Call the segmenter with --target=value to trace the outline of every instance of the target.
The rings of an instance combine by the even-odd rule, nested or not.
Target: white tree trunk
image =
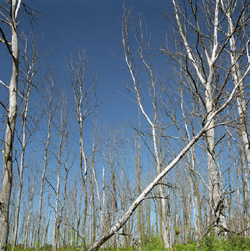
[[[101,219],[101,233],[104,234],[105,232],[105,210],[106,212],[105,205],[106,201],[105,200],[106,195],[105,192],[105,167],[103,164],[103,170],[102,185],[102,204]],[[104,249],[105,251],[105,246]]]
[[[17,112],[17,86],[19,71],[19,50],[17,28],[17,17],[21,2],[21,1],[14,0],[10,3],[11,5],[10,10],[11,20],[9,24],[11,28],[12,37],[11,38],[12,51],[10,51],[12,59],[12,73],[10,83],[8,87],[9,93],[9,104],[6,127],[5,136],[4,148],[3,153],[3,169],[2,186],[0,196],[0,251],[5,250],[8,239],[9,227],[9,206],[12,187],[13,171],[13,163],[12,154],[14,138]],[[6,45],[9,50],[9,46],[7,43]]]
[[[37,226],[36,239],[37,245],[39,245],[41,244],[40,233],[41,226],[42,212],[43,196],[44,184],[45,178],[48,162],[48,153],[51,135],[51,131],[52,115],[52,107],[53,93],[48,97],[49,99],[49,105],[48,109],[49,109],[48,113],[48,117],[47,136],[45,149],[44,156],[44,166],[42,175],[41,180],[41,184],[39,202],[39,209]],[[53,79],[52,81],[52,90],[53,88]]]
[[[104,234],[95,242],[90,247],[89,251],[95,251],[112,236],[118,231],[122,228],[122,226],[126,223],[138,206],[146,197],[151,191],[169,171],[181,160],[186,153],[200,138],[209,128],[211,128],[210,124],[213,123],[215,116],[225,109],[230,102],[232,101],[239,86],[239,83],[234,87],[229,96],[222,105],[218,108],[213,110],[209,115],[203,127],[198,134],[195,135],[183,149],[170,163],[167,167],[160,172],[157,176],[144,190],[131,205],[127,211],[117,223],[115,224]],[[143,111],[143,106],[142,109]]]
[[[56,196],[55,215],[53,229],[53,235],[52,250],[55,251],[57,248],[59,230],[58,221],[59,200],[60,188],[60,184],[61,178],[60,174],[61,164],[61,160],[63,149],[63,143],[65,134],[66,126],[67,121],[65,120],[64,116],[66,116],[66,109],[64,99],[63,102],[61,110],[61,119],[60,117],[61,125],[60,134],[59,151],[57,161],[57,183]],[[65,115],[64,112],[64,108],[65,110]]]
[[[209,179],[210,209],[212,213],[212,218],[210,221],[216,220],[216,223],[226,227],[226,221],[224,211],[224,202],[223,197],[220,192],[220,188],[219,184],[220,180],[219,173],[216,165],[215,158],[215,119],[213,116],[213,112],[215,108],[215,104],[213,94],[215,90],[214,89],[215,66],[217,60],[221,52],[218,48],[219,42],[218,43],[219,20],[219,12],[220,0],[216,0],[214,4],[213,23],[213,35],[212,35],[210,48],[205,48],[205,44],[202,43],[203,48],[206,58],[208,66],[208,70],[207,77],[204,77],[201,64],[198,59],[196,61],[195,55],[188,41],[188,37],[186,33],[180,18],[179,11],[179,7],[176,0],[172,0],[175,9],[175,13],[176,21],[179,32],[182,39],[189,59],[194,69],[199,80],[205,88],[204,93],[205,99],[205,103],[207,115],[206,120],[210,121],[208,129],[205,134],[205,136],[207,147],[207,164]],[[203,36],[200,30],[198,22],[197,25],[197,34]],[[195,8],[194,7],[190,1],[191,8]],[[222,90],[225,85],[222,85]]]
[[[24,110],[22,116],[22,131],[23,129],[22,138],[23,136],[22,141],[21,162],[20,164],[19,183],[19,187],[18,191],[16,208],[15,217],[14,227],[13,240],[13,245],[16,246],[18,229],[20,206],[22,192],[23,186],[23,177],[24,165],[24,161],[26,146],[27,142],[26,141],[26,123],[28,111],[29,98],[31,89],[30,83],[27,83],[27,91],[25,99],[25,103]]]
[[[243,83],[244,78],[242,76],[247,74],[249,71],[249,67],[246,68],[244,72],[241,71],[239,61],[246,51],[248,59],[248,65],[250,64],[250,60],[249,53],[248,49],[249,41],[247,42],[246,46],[241,49],[237,48],[235,39],[234,32],[235,28],[233,23],[232,16],[235,13],[231,13],[231,8],[225,8],[223,0],[221,0],[223,4],[223,8],[222,8],[225,13],[227,17],[229,29],[228,33],[228,37],[230,37],[230,49],[231,49],[230,53],[232,69],[232,75],[235,85],[239,84],[239,93],[237,97],[237,103],[238,113],[240,117],[240,121],[241,127],[240,133],[243,144],[243,148],[245,152],[248,168],[250,172],[250,141],[248,136],[247,121],[248,114],[247,109],[247,104],[245,96],[244,87],[244,81]]]
[[[29,194],[29,205],[27,221],[26,228],[26,232],[25,241],[26,239],[25,245],[26,250],[29,247],[30,243],[29,244],[30,240],[30,225],[32,212],[33,210],[32,211],[33,205],[33,198],[35,182],[35,180],[34,178],[31,190]]]

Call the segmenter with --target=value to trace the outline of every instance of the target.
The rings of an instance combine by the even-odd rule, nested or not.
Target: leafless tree
[[[234,87],[228,85],[233,65],[231,63],[227,68],[221,67],[219,71],[225,71],[220,77],[220,81],[218,82],[218,73],[219,62],[226,62],[220,57],[224,57],[227,53],[225,49],[229,43],[230,36],[227,36],[220,41],[221,37],[217,34],[221,31],[221,23],[224,18],[219,15],[220,7],[220,1],[218,0],[214,3],[210,1],[204,1],[203,6],[195,7],[190,0],[190,13],[194,15],[194,23],[188,20],[185,14],[185,9],[180,8],[180,4],[173,0],[172,1],[175,12],[176,25],[179,36],[181,39],[180,47],[183,46],[185,53],[182,51],[177,55],[182,55],[186,60],[182,61],[178,61],[180,67],[186,69],[185,73],[189,78],[197,98],[201,105],[199,115],[202,119],[201,129],[196,128],[195,132],[188,140],[182,149],[165,167],[161,169],[159,155],[159,149],[157,145],[157,116],[158,112],[157,108],[158,98],[156,90],[156,83],[152,68],[151,61],[147,61],[151,56],[150,52],[144,58],[143,34],[134,38],[137,43],[136,56],[132,56],[132,50],[130,44],[133,34],[127,31],[126,15],[124,20],[122,34],[122,42],[124,50],[125,60],[131,76],[135,94],[142,113],[150,125],[152,130],[152,137],[154,145],[154,157],[160,171],[155,178],[132,203],[124,215],[104,234],[90,247],[90,251],[96,250],[107,240],[113,235],[118,232],[131,216],[136,209],[152,190],[186,154],[203,135],[206,140],[207,163],[209,176],[209,182],[210,204],[213,212],[213,216],[210,222],[215,221],[215,225],[226,228],[226,224],[224,212],[224,197],[220,188],[220,178],[215,159],[215,128],[220,125],[217,121],[218,115],[222,113],[227,106],[233,102],[238,94],[239,80]],[[152,93],[152,100],[154,115],[152,121],[150,118],[143,105],[140,89],[137,81],[138,79],[137,59],[142,61],[143,68],[139,69],[146,69],[150,80]],[[202,34],[196,10],[209,11],[208,15],[199,15],[199,17],[208,18],[209,34]],[[198,35],[197,41],[201,42],[200,46],[191,45],[192,40],[192,36],[185,31],[190,30],[184,25],[190,25]],[[243,80],[246,77],[249,70],[249,65],[242,76]],[[150,49],[150,45],[146,41],[147,48]],[[202,55],[199,50],[202,50]],[[222,121],[221,125],[225,124]],[[191,72],[188,71],[192,68]]]
[[[21,117],[22,119],[22,136],[20,137],[21,145],[21,157],[19,171],[19,188],[18,190],[16,207],[14,228],[13,239],[13,245],[16,246],[18,229],[19,217],[21,198],[23,187],[23,175],[25,164],[25,153],[27,145],[30,143],[32,135],[34,134],[37,129],[38,122],[40,118],[38,117],[33,117],[31,122],[32,126],[27,130],[27,125],[28,113],[35,109],[35,108],[39,102],[35,102],[34,104],[30,105],[30,97],[33,91],[37,89],[39,84],[39,80],[37,78],[38,72],[41,66],[38,62],[41,56],[37,47],[35,44],[35,38],[23,34],[22,37],[23,46],[22,47],[23,53],[22,57],[23,61],[21,67],[21,76],[19,86],[19,95],[24,103],[23,105]],[[29,40],[32,40],[30,45]],[[20,88],[21,85],[24,88]],[[19,107],[22,107],[21,103]]]
[[[51,143],[51,132],[52,122],[55,112],[56,112],[58,103],[56,103],[55,98],[55,77],[53,72],[52,71],[51,76],[48,76],[48,83],[46,87],[45,88],[45,92],[44,97],[46,98],[47,102],[47,113],[48,118],[47,123],[47,135],[45,144],[44,155],[44,162],[42,175],[41,180],[41,184],[39,202],[39,209],[37,226],[36,237],[36,241],[40,246],[40,233],[42,214],[43,197],[44,189],[44,184],[46,176],[47,166],[48,168],[48,163],[49,147]]]
[[[59,198],[60,194],[61,178],[61,174],[62,156],[65,144],[65,139],[67,135],[67,125],[68,121],[67,114],[67,101],[64,92],[62,94],[61,100],[60,119],[59,126],[60,124],[59,132],[60,136],[58,148],[59,146],[59,149],[58,156],[56,156],[57,162],[57,180],[56,193],[55,214],[53,229],[53,238],[52,249],[56,251],[58,240],[59,228],[60,224],[59,211]]]
[[[84,122],[95,110],[99,105],[97,101],[96,90],[96,78],[92,81],[87,79],[87,71],[88,65],[85,54],[84,50],[80,50],[78,56],[78,61],[74,62],[73,57],[68,65],[68,69],[70,74],[70,78],[72,89],[74,94],[76,110],[77,120],[79,126],[80,142],[80,171],[84,194],[84,205],[82,223],[82,233],[85,237],[86,225],[86,221],[88,205],[88,186],[87,182],[88,166],[86,152],[84,146],[84,138],[85,138],[83,130]]]
[[[229,95],[230,91],[229,83],[231,74],[233,78],[234,70],[241,57],[248,47],[248,42],[243,48],[239,48],[239,54],[237,58],[233,55],[232,44],[230,53],[232,59],[230,64],[225,67],[225,58],[227,55],[227,48],[236,34],[236,29],[230,28],[230,21],[228,21],[229,25],[225,23],[227,13],[223,1],[218,0],[214,2],[210,1],[204,1],[201,3],[194,3],[190,1],[186,6],[176,0],[172,0],[175,12],[176,27],[178,31],[181,43],[176,41],[178,54],[183,58],[184,65],[179,61],[180,65],[184,70],[186,75],[190,78],[190,82],[198,101],[200,104],[200,113],[204,122],[211,121],[209,128],[205,133],[207,148],[207,165],[209,176],[210,210],[210,224],[214,221],[221,226],[226,228],[226,222],[224,208],[224,196],[220,186],[220,177],[215,155],[215,147],[216,127],[218,123],[216,118],[210,119],[213,112],[222,101]],[[248,62],[238,81],[234,83],[239,87],[249,72],[250,67]],[[245,6],[239,6],[241,13],[235,13],[236,19],[241,17],[242,13],[247,10]],[[192,16],[188,19],[186,15],[188,9]],[[206,29],[202,22],[209,24]],[[234,5],[230,0],[228,7]],[[221,9],[225,9],[223,14],[221,14]],[[196,37],[195,43],[191,38]],[[185,53],[181,50],[184,49]],[[239,98],[239,92],[237,94]]]
[[[16,119],[17,113],[17,86],[19,71],[19,52],[18,33],[17,29],[18,23],[18,15],[21,5],[21,0],[15,0],[11,1],[6,1],[2,6],[1,4],[0,13],[1,17],[0,18],[1,23],[0,32],[1,33],[0,42],[5,45],[11,57],[12,63],[12,71],[11,78],[9,86],[2,81],[0,83],[5,87],[6,87],[9,93],[9,108],[1,102],[1,104],[7,112],[7,116],[5,136],[4,149],[2,150],[3,156],[3,174],[1,191],[0,196],[0,230],[1,228],[0,237],[0,250],[5,250],[8,238],[9,226],[9,205],[11,193],[12,183],[13,167],[13,163],[12,154],[15,130]],[[6,25],[10,31],[11,35],[11,41],[7,40],[8,36],[2,25]]]

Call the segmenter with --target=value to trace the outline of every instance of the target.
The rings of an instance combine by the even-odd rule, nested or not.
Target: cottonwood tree
[[[118,143],[117,130],[113,129],[109,129],[108,131],[107,129],[107,139],[106,139],[103,147],[101,148],[102,154],[104,158],[104,165],[108,168],[110,169],[110,183],[109,187],[106,183],[106,186],[108,189],[110,193],[110,200],[109,204],[111,208],[111,212],[109,212],[109,224],[112,224],[117,221],[118,214],[118,210],[119,204],[118,206],[117,189],[118,191],[117,176],[116,176],[118,169],[117,171],[118,151]],[[117,236],[114,236],[112,246],[117,247]]]
[[[29,186],[28,201],[29,202],[28,209],[28,213],[26,221],[25,238],[25,240],[24,247],[27,248],[30,246],[30,239],[31,219],[33,208],[33,203],[34,191],[35,183],[35,179],[34,177],[32,181],[29,179]],[[32,182],[32,186],[31,183],[31,181]]]
[[[64,158],[63,165],[62,164],[65,176],[60,178],[64,180],[63,195],[63,197],[61,201],[60,202],[60,211],[58,208],[58,214],[56,222],[56,227],[58,232],[56,238],[55,242],[58,242],[59,240],[60,226],[63,225],[63,229],[62,233],[63,233],[61,236],[65,235],[66,227],[67,224],[66,223],[67,219],[65,209],[66,201],[68,194],[67,195],[68,189],[68,183],[69,173],[74,164],[75,160],[75,156],[74,155],[72,159],[71,156],[71,150],[70,152],[71,147],[69,141],[69,137],[67,132],[65,136],[66,146],[66,157]],[[65,245],[65,238],[62,238],[63,242],[64,247]]]
[[[166,84],[161,84],[161,96],[159,97],[159,101],[161,105],[162,116],[168,117],[172,124],[176,129],[179,140],[179,144],[183,143],[185,146],[191,139],[195,133],[196,127],[195,125],[200,123],[197,120],[196,114],[198,114],[196,110],[196,100],[190,98],[191,102],[185,102],[185,101],[191,92],[188,86],[189,81],[184,76],[182,68],[180,68],[180,71],[174,69],[174,81],[178,82],[178,89],[174,87],[176,89],[170,91],[170,87]],[[183,165],[189,169],[188,174],[188,179],[190,183],[190,187],[193,187],[193,189],[195,200],[195,205],[197,209],[198,219],[194,219],[195,223],[198,221],[199,229],[199,236],[201,236],[204,228],[203,223],[202,211],[201,204],[201,193],[200,188],[198,183],[198,179],[201,175],[197,172],[197,167],[200,161],[197,156],[196,151],[199,151],[198,147],[194,146],[187,153]],[[180,106],[178,111],[175,110],[176,102],[172,102],[172,100],[174,95],[178,95]],[[166,144],[171,145],[171,144],[165,136]],[[195,224],[196,234],[198,234],[198,229],[197,224]],[[174,154],[174,150],[170,151],[169,154],[170,155]],[[169,77],[169,82],[173,81]],[[187,228],[189,232],[190,229]],[[177,139],[177,135],[175,138]]]
[[[59,121],[60,119],[59,126],[60,126],[58,130],[60,135],[59,139],[58,152],[58,156],[56,156],[57,162],[57,185],[55,190],[56,192],[55,213],[54,223],[53,228],[53,236],[52,249],[56,251],[58,241],[59,229],[61,220],[59,216],[59,198],[60,194],[61,178],[61,172],[62,158],[63,152],[65,145],[65,139],[67,135],[67,125],[68,121],[67,114],[67,101],[64,93],[62,93],[61,103],[60,116]],[[67,171],[66,174],[67,176]],[[67,183],[67,178],[66,181]]]
[[[70,74],[70,80],[75,100],[75,104],[76,110],[77,120],[79,128],[80,144],[80,160],[79,164],[82,184],[84,193],[84,205],[82,221],[82,232],[83,236],[85,236],[88,205],[88,186],[87,182],[88,166],[86,152],[84,145],[85,138],[83,130],[84,122],[96,109],[100,105],[97,101],[96,88],[96,79],[92,80],[87,79],[87,73],[88,65],[85,54],[84,50],[80,50],[78,56],[78,60],[74,62],[73,57],[68,65],[68,70]]]
[[[22,101],[20,105],[21,109],[22,127],[22,134],[20,138],[21,144],[21,151],[19,173],[19,186],[18,190],[16,207],[14,227],[13,240],[13,245],[15,245],[16,247],[19,219],[20,205],[23,186],[23,175],[25,164],[25,153],[27,145],[30,143],[32,135],[35,133],[39,119],[39,117],[35,118],[33,115],[28,116],[31,118],[28,122],[30,122],[30,127],[27,131],[27,124],[28,114],[32,112],[35,108],[38,102],[30,106],[30,99],[32,92],[38,88],[39,82],[37,78],[38,72],[41,66],[38,62],[41,56],[37,47],[35,43],[35,38],[23,34],[21,38],[23,43],[22,47],[23,55],[21,56],[22,60],[21,70],[20,74],[22,77],[20,80],[19,86],[19,95]],[[31,43],[28,41],[31,40]]]
[[[221,39],[221,33],[219,37],[219,33],[221,29],[221,22],[225,19],[219,15],[220,9],[220,1],[202,1],[210,5],[199,6],[195,7],[192,1],[188,2],[191,6],[189,10],[195,16],[191,21],[186,19],[189,15],[182,15],[186,10],[181,9],[177,1],[172,0],[177,27],[182,42],[181,43],[185,50],[184,56],[186,64],[186,73],[189,77],[199,100],[200,99],[202,106],[200,112],[203,120],[201,128],[196,130],[194,134],[179,153],[178,152],[169,164],[162,169],[155,178],[142,192],[134,201],[124,215],[104,234],[95,242],[91,246],[89,251],[97,250],[103,243],[120,230],[132,215],[136,209],[152,190],[165,176],[184,156],[199,139],[204,135],[206,140],[207,152],[207,161],[209,177],[210,198],[210,202],[213,212],[213,217],[210,222],[214,221],[214,225],[226,228],[226,223],[223,208],[224,203],[223,196],[220,189],[220,179],[215,160],[215,129],[218,124],[215,119],[221,114],[226,107],[234,101],[236,96],[239,94],[238,89],[241,81],[237,82],[234,87],[228,84],[230,78],[233,65],[227,65],[227,69],[223,64],[223,74],[218,76],[218,62],[224,62],[222,57],[227,53],[225,48],[229,45],[230,35]],[[123,31],[123,38],[122,43],[125,50],[125,60],[130,72],[132,78],[133,84],[136,82],[136,71],[133,70],[133,57],[129,58],[130,48],[127,44],[130,39],[131,34]],[[154,78],[151,72],[151,65],[144,61],[144,66],[148,71],[152,87],[152,96],[154,108],[156,108],[157,100],[157,96],[154,92]],[[212,31],[205,35],[201,32],[199,20],[200,17],[208,18],[207,24],[213,26],[208,30]],[[193,37],[185,31],[190,31],[184,25],[191,24],[191,28],[195,27],[197,41],[202,43],[200,46],[190,45]],[[156,129],[155,120],[151,121],[144,109],[142,105],[140,108],[142,112],[151,125],[153,138],[155,134],[154,129]],[[135,93],[137,97],[137,101],[141,104],[141,94],[136,84],[134,86]],[[208,15],[197,15],[196,10],[210,11]],[[246,77],[250,66],[248,61],[248,66],[242,76],[242,80]],[[138,48],[139,56],[143,51],[140,42]],[[157,155],[157,146],[154,149],[156,157]],[[190,66],[194,71],[189,72]],[[216,82],[217,77],[221,79]],[[202,95],[199,89],[203,90]],[[156,159],[156,163],[161,163]],[[181,63],[179,67],[184,66]],[[194,23],[190,22],[194,19]],[[199,51],[202,50],[203,54]],[[154,110],[156,116],[156,111]]]
[[[44,96],[47,103],[45,109],[47,109],[47,134],[44,151],[44,158],[43,169],[41,179],[41,183],[39,201],[39,208],[37,225],[36,236],[36,241],[40,246],[40,239],[41,241],[40,234],[41,225],[42,213],[43,200],[44,188],[44,183],[45,181],[48,164],[49,149],[51,142],[51,132],[52,122],[54,115],[57,110],[58,101],[57,103],[55,100],[55,77],[53,72],[52,70],[51,75],[48,76],[48,82],[46,87],[45,85],[45,92]]]
[[[232,41],[233,37],[238,35],[239,27],[235,29],[231,28],[227,10],[235,7],[240,9],[239,13],[234,13],[235,20],[239,20],[239,26],[246,25],[246,20],[241,20],[241,16],[247,9],[249,3],[242,7],[239,1],[227,1],[227,7],[224,6],[223,1],[217,0],[216,1],[190,2],[186,5],[175,0],[172,0],[175,13],[176,28],[178,32],[181,43],[176,39],[176,45],[178,53],[184,59],[185,63],[180,65],[190,79],[190,83],[200,105],[200,114],[204,122],[210,121],[209,127],[205,134],[207,153],[207,166],[209,178],[210,216],[210,224],[219,225],[226,229],[226,221],[224,209],[225,206],[224,195],[220,187],[220,176],[216,159],[215,149],[216,137],[216,127],[218,123],[216,116],[212,119],[213,112],[220,103],[224,101],[230,91],[230,81],[231,75],[234,80],[235,84],[239,88],[249,72],[250,67],[248,58],[245,59],[245,64],[242,72],[237,81],[235,79],[235,67],[242,62],[241,57],[247,52],[249,40],[246,45],[239,49],[239,55],[234,55],[235,48]],[[231,64],[228,64],[225,59],[229,55],[231,58]],[[237,92],[237,100],[242,96],[242,92]],[[187,13],[190,13],[189,17],[187,17]]]
[[[6,110],[7,114],[4,147],[2,151],[3,157],[3,174],[1,191],[0,196],[0,250],[5,250],[8,238],[9,226],[9,205],[11,193],[12,186],[13,170],[13,164],[12,153],[14,140],[15,130],[17,111],[17,87],[19,71],[19,58],[18,27],[18,15],[21,5],[22,0],[14,0],[10,1],[5,1],[5,3],[1,5],[0,10],[0,19],[1,23],[0,32],[1,33],[0,42],[5,45],[10,55],[12,63],[12,70],[11,77],[9,85],[0,80],[0,82],[8,91],[9,96],[9,100],[8,107],[1,102],[2,107]],[[8,41],[8,33],[11,33],[11,41]]]
[[[247,163],[246,167],[250,172],[250,142],[248,134],[248,126],[247,122],[248,114],[248,98],[245,91],[248,86],[245,81],[242,77],[248,69],[248,65],[250,58],[248,46],[249,42],[249,34],[248,29],[249,21],[250,1],[236,1],[233,6],[232,1],[221,1],[221,8],[224,14],[227,18],[228,26],[228,36],[230,36],[230,50],[229,52],[231,60],[232,68],[232,76],[234,84],[240,82],[239,87],[239,94],[237,98],[237,104],[238,112],[240,119],[240,127],[239,132],[241,139],[242,148],[244,149],[245,157],[243,159],[243,163]],[[243,186],[243,191],[244,219],[244,226],[246,230],[249,225],[249,218],[246,207],[247,204],[249,188],[247,184],[247,172],[248,171],[244,170],[244,178],[242,182]],[[244,60],[245,54],[247,54],[248,60]],[[236,8],[240,6],[239,10]],[[244,168],[245,164],[243,164],[243,170]]]
[[[153,149],[151,153],[155,161],[158,175],[162,169],[162,159],[160,155],[160,151],[158,142],[159,126],[159,120],[157,92],[157,78],[153,69],[152,62],[152,53],[151,49],[150,40],[147,34],[147,28],[145,32],[145,26],[142,19],[139,20],[139,35],[136,35],[136,40],[138,44],[138,55],[133,55],[132,47],[129,36],[130,32],[129,23],[130,15],[129,11],[124,13],[122,28],[122,43],[124,51],[124,55],[127,66],[133,82],[133,86],[137,101],[140,111],[143,115],[149,124],[151,128],[152,139]],[[139,83],[141,81],[138,77],[139,73],[138,72],[140,68],[145,69],[145,72],[149,78],[149,80],[151,91],[153,108],[153,112],[152,119],[148,111],[147,113],[145,107],[142,101],[142,96]],[[164,186],[161,184],[159,184],[159,196],[161,197],[160,201],[161,205],[160,210],[161,211],[160,215],[161,219],[160,219],[163,224],[163,239],[166,247],[169,248],[169,242],[167,226],[168,225],[167,221],[166,204]],[[138,57],[141,62],[136,62],[135,58]]]
[[[111,237],[123,227],[136,209],[140,204],[152,190],[171,169],[179,162],[190,148],[199,140],[209,127],[211,121],[207,121],[201,129],[191,140],[176,156],[155,178],[142,192],[133,202],[125,213],[106,233],[99,237],[99,239],[93,243],[89,249],[89,251],[95,251]],[[229,96],[225,101],[219,108],[214,111],[211,118],[213,118],[218,114],[223,111],[226,106],[232,101],[236,92],[236,90],[238,86],[236,86],[231,92]]]
[[[95,122],[93,133],[92,149],[90,159],[90,164],[89,162],[91,174],[90,175],[90,189],[91,193],[90,198],[90,209],[89,207],[90,214],[89,219],[90,223],[90,238],[91,242],[95,241],[96,239],[97,232],[98,226],[98,220],[97,216],[99,212],[100,214],[101,221],[99,223],[102,227],[103,222],[102,217],[104,215],[103,208],[103,202],[102,204],[101,199],[100,192],[98,182],[98,177],[96,171],[96,160],[99,148],[100,148],[100,135],[97,131],[97,122]],[[95,198],[97,197],[97,204],[95,204]],[[105,204],[104,207],[105,209]],[[95,196],[96,193],[96,197]]]
[[[241,127],[240,131],[240,135],[242,140],[246,158],[247,162],[248,169],[250,170],[250,143],[248,134],[247,117],[247,107],[247,98],[245,92],[245,90],[247,87],[245,83],[245,77],[249,70],[249,64],[250,58],[248,46],[249,44],[249,35],[248,28],[250,19],[249,15],[250,7],[250,1],[240,1],[220,0],[220,6],[223,14],[227,19],[228,26],[227,35],[230,41],[230,50],[227,52],[230,56],[232,68],[232,77],[234,84],[239,84],[239,94],[237,97],[237,104]],[[245,58],[247,54],[247,60]]]
[[[136,179],[136,189],[137,195],[138,197],[141,192],[142,186],[142,159],[141,161],[142,156],[141,151],[142,153],[142,132],[141,119],[140,108],[138,104],[138,128],[135,128],[136,133],[133,137],[131,141],[132,143],[131,149],[131,153],[135,167]],[[141,240],[145,239],[146,232],[145,231],[145,224],[142,205],[139,205],[137,211],[137,231],[139,234],[139,239]]]

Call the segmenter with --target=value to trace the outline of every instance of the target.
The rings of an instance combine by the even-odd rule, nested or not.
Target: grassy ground
[[[202,239],[197,242],[183,245],[184,244],[175,244],[171,250],[172,251],[192,251],[196,250],[205,251],[250,251],[250,238],[237,235],[232,235],[227,238],[225,238],[214,236],[208,236]],[[146,242],[142,247],[142,251],[171,251],[164,247],[164,245],[161,241],[157,236],[153,235]],[[110,247],[105,249],[105,251],[135,251],[139,250],[135,247],[131,247],[123,248],[125,247],[115,248]],[[66,249],[61,248],[57,251],[88,251],[83,249],[80,247],[70,247]],[[14,248],[10,247],[6,250],[11,251],[22,251],[25,250],[21,247]],[[49,246],[38,249],[40,251],[51,251],[52,249],[50,245]],[[28,251],[37,251],[37,249],[33,248],[29,248]],[[101,248],[99,251],[103,251]]]

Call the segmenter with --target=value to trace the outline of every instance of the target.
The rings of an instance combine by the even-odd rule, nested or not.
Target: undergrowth
[[[176,244],[173,248],[174,251],[191,251],[195,250],[204,251],[250,251],[250,238],[238,235],[229,235],[228,238],[223,237],[219,237],[215,235],[211,236],[207,236],[197,242],[190,244],[183,245],[181,244]]]
[[[142,251],[193,251],[197,250],[202,251],[250,251],[250,238],[238,235],[229,235],[228,238],[220,237],[215,235],[211,236],[207,236],[196,242],[187,244],[176,244],[170,249],[166,249],[162,241],[157,235],[154,234],[149,237],[143,241],[143,244],[141,248]],[[135,247],[121,247],[117,248],[111,247],[107,247],[105,251],[135,251],[139,250]],[[67,248],[62,248],[56,249],[59,251],[86,251],[88,250],[81,247],[69,247]],[[26,250],[31,251],[51,251],[52,249],[51,245],[47,245],[49,246],[38,248],[30,248]],[[6,249],[9,251],[21,251],[25,250],[22,246],[16,247],[14,248],[10,246]],[[101,248],[97,251],[103,251]]]

